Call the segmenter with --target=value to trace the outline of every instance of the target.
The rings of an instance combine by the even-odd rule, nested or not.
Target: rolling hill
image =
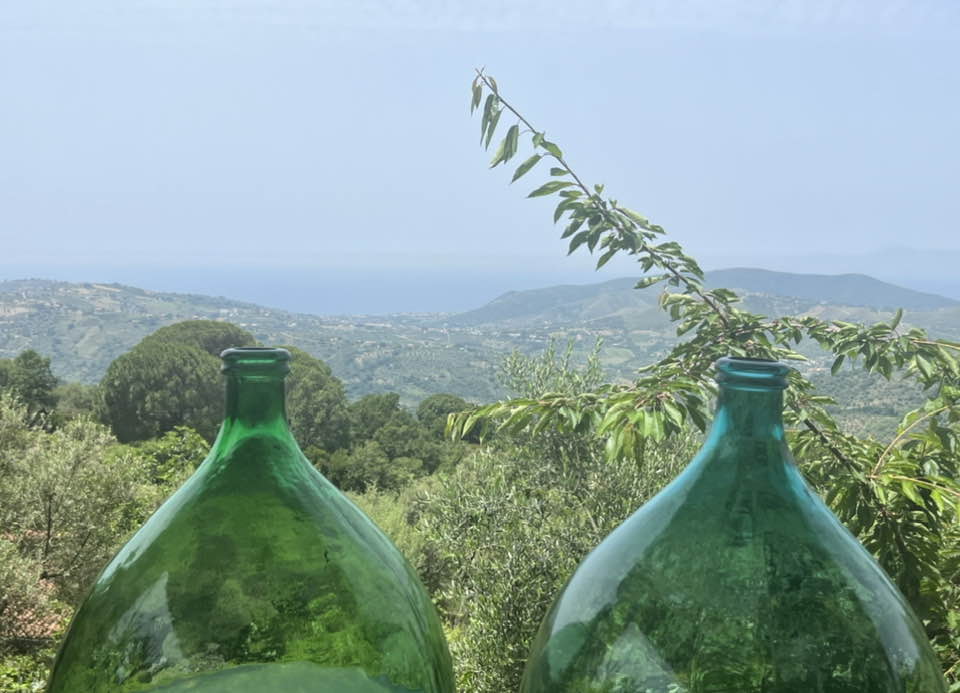
[[[658,307],[659,286],[635,291],[636,278],[620,278],[601,283],[585,285],[565,285],[532,290],[508,292],[480,308],[455,315],[445,321],[448,325],[464,327],[486,325],[521,326],[568,324],[619,324],[624,328],[661,327],[666,323]],[[751,308],[765,312],[803,312],[819,304],[887,311],[903,308],[907,310],[936,310],[960,306],[960,301],[904,288],[861,274],[826,275],[785,273],[753,268],[734,268],[706,272],[705,283],[709,288],[731,288],[741,293]]]
[[[404,314],[381,316],[328,317],[292,313],[220,297],[156,292],[120,285],[72,283],[35,279],[0,282],[0,357],[10,357],[29,347],[51,357],[55,372],[64,379],[96,383],[111,361],[161,326],[188,319],[226,320],[249,330],[264,344],[293,344],[326,361],[354,397],[372,392],[397,391],[408,406],[435,392],[450,392],[474,401],[489,401],[505,395],[495,376],[503,356],[513,350],[537,354],[552,340],[573,341],[580,354],[590,350],[598,338],[605,340],[601,357],[611,379],[626,379],[638,367],[666,351],[675,340],[671,326],[657,305],[659,287],[634,291],[635,280],[624,278],[601,283],[510,292],[477,309],[459,314]],[[730,269],[707,273],[707,284],[738,289],[748,309],[767,314],[810,313],[826,318],[869,322],[888,318],[894,305],[907,307],[905,323],[925,327],[937,336],[960,336],[960,302],[895,286],[864,275],[800,275],[752,269]]]

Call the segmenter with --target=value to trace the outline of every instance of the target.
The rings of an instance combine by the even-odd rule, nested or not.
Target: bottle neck
[[[719,388],[716,413],[710,435],[710,439],[724,438],[728,440],[756,441],[760,439],[774,440],[785,442],[785,436],[782,416],[783,400],[783,390],[778,387],[755,387],[722,383]]]
[[[284,375],[269,375],[257,374],[251,375],[231,374],[226,377],[226,398],[225,415],[221,437],[239,432],[257,430],[258,432],[289,435],[285,405]]]

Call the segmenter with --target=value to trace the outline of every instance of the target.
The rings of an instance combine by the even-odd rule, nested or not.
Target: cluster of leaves
[[[33,350],[27,349],[12,359],[0,359],[0,390],[9,392],[27,407],[33,420],[38,420],[48,414],[57,402],[55,391],[58,385],[58,380],[52,372],[49,358],[44,357]]]
[[[55,654],[55,650],[51,648],[44,648],[25,654],[13,654],[0,658],[0,691],[7,693],[37,693],[45,688]]]
[[[847,364],[888,379],[898,376],[921,385],[927,401],[904,416],[893,440],[885,444],[845,432],[828,410],[833,400],[817,392],[810,380],[793,371],[786,397],[786,417],[795,456],[839,516],[875,554],[926,623],[930,637],[939,646],[952,681],[959,682],[956,617],[948,608],[957,603],[956,571],[958,504],[957,462],[960,451],[960,343],[930,338],[922,329],[901,329],[902,310],[889,322],[872,325],[823,321],[808,315],[770,318],[743,310],[733,290],[705,288],[703,271],[676,241],[664,241],[665,229],[604,194],[603,185],[587,186],[567,162],[562,151],[504,99],[494,79],[480,71],[472,84],[472,108],[482,108],[481,139],[489,147],[504,111],[515,119],[498,145],[490,166],[504,165],[520,152],[520,135],[529,135],[533,153],[515,169],[512,180],[519,180],[545,159],[552,161],[550,180],[533,190],[528,197],[557,196],[554,221],[563,224],[562,238],[570,238],[569,252],[583,247],[598,255],[597,269],[621,252],[636,258],[644,275],[636,287],[663,286],[660,303],[684,338],[660,360],[642,369],[632,384],[603,386],[575,394],[546,392],[496,403],[451,417],[450,428],[455,435],[467,435],[481,427],[507,433],[553,431],[574,434],[591,433],[604,441],[609,460],[637,457],[646,442],[681,436],[691,424],[702,431],[715,390],[712,379],[714,360],[727,355],[794,361],[806,360],[796,349],[803,340],[817,343],[831,359],[834,374]]]
[[[446,394],[432,395],[421,402],[415,414],[400,405],[398,393],[369,394],[350,404],[346,411],[348,445],[332,452],[308,447],[305,452],[328,478],[341,489],[358,492],[374,489],[397,491],[416,479],[433,473],[438,469],[451,467],[463,456],[464,445],[445,440],[444,433],[446,418],[450,413],[465,410],[469,405],[461,398]]]

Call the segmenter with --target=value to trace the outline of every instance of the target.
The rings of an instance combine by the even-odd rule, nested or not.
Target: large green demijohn
[[[947,693],[940,668],[915,614],[879,566],[803,481],[787,448],[781,414],[787,367],[777,362],[725,357],[718,362],[719,395],[715,420],[702,450],[679,477],[609,535],[580,565],[550,610],[534,643],[522,685],[522,693]]]
[[[284,382],[290,356],[284,349],[242,348],[223,352],[227,402],[225,419],[212,450],[195,474],[155,513],[106,568],[72,622],[49,682],[48,693],[113,693],[143,691],[179,693],[454,693],[450,657],[437,615],[421,583],[395,547],[373,523],[308,463],[288,429],[284,401]]]

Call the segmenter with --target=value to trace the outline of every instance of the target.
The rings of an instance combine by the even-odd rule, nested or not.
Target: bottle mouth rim
[[[231,347],[221,352],[220,356],[223,362],[221,372],[225,374],[256,375],[283,375],[289,372],[290,353],[287,349],[272,347]]]
[[[744,385],[760,388],[770,388],[783,389],[787,387],[787,374],[793,369],[786,364],[776,360],[745,357],[726,356],[718,359],[715,365],[717,372],[716,381],[721,384]]]

